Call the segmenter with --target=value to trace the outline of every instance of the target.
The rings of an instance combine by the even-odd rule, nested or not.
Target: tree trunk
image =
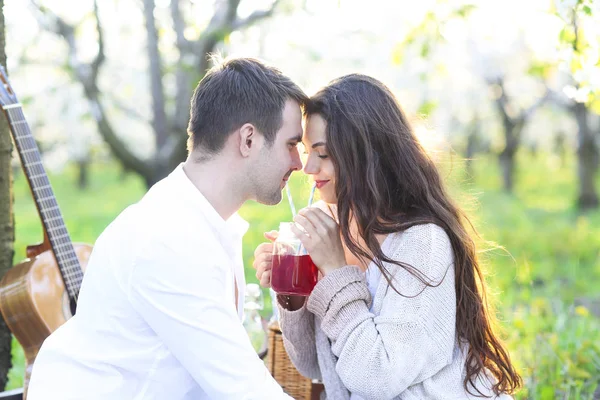
[[[514,185],[515,157],[520,141],[520,135],[524,125],[524,120],[520,119],[514,122],[505,118],[503,122],[505,137],[505,147],[499,155],[499,160],[503,181],[503,188],[507,193],[512,193]]]
[[[152,124],[155,137],[155,142],[156,152],[158,153],[162,147],[166,144],[168,136],[167,127],[167,119],[165,109],[165,99],[162,81],[162,61],[159,53],[158,40],[158,34],[154,16],[155,5],[153,0],[144,0],[144,13],[146,25],[148,58],[149,60],[150,86],[153,112],[152,117]]]
[[[473,159],[478,151],[479,149],[479,139],[480,121],[476,116],[471,123],[469,127],[465,152],[466,166],[465,164],[467,179],[474,180],[475,176],[474,177]]]
[[[79,190],[86,190],[89,184],[89,166],[90,162],[88,157],[77,161],[78,169],[78,182],[77,182]]]
[[[577,146],[579,184],[577,204],[579,209],[583,210],[588,209],[593,209],[598,207],[599,201],[595,186],[595,180],[598,164],[598,151],[588,120],[588,110],[584,103],[577,103],[573,106],[573,110],[578,126],[578,148]]]
[[[12,205],[13,201],[12,192],[12,172],[11,165],[12,143],[6,120],[3,116],[0,120],[0,275],[4,275],[8,269],[12,266],[14,253],[14,223]],[[7,380],[8,372],[12,366],[11,355],[11,346],[12,336],[5,322],[0,315],[0,390],[4,390]],[[4,5],[4,0],[0,0],[0,63],[6,66],[5,41],[5,29],[3,9]]]
[[[501,88],[500,95],[495,101],[496,107],[501,117],[505,136],[505,147],[499,156],[500,167],[503,175],[503,187],[506,192],[512,193],[515,167],[515,156],[521,141],[521,134],[525,124],[538,107],[539,107],[549,98],[549,91],[536,102],[528,108],[523,110],[515,117],[510,110],[510,102],[504,86],[504,77],[497,78],[488,82]]]
[[[105,112],[98,82],[100,68],[105,60],[103,30],[98,9],[98,0],[94,0],[94,14],[98,36],[98,51],[92,63],[84,63],[79,56],[76,35],[77,27],[68,23],[50,10],[34,3],[40,16],[39,21],[42,26],[60,36],[67,42],[69,55],[68,63],[73,75],[82,85],[98,130],[113,154],[126,170],[139,174],[149,187],[169,174],[180,162],[185,161],[187,154],[186,144],[187,140],[186,130],[189,117],[189,105],[195,82],[204,75],[210,65],[207,56],[215,51],[217,45],[223,41],[231,32],[238,31],[272,15],[280,0],[275,0],[269,9],[255,11],[245,18],[239,18],[236,13],[241,0],[222,0],[215,3],[216,10],[208,25],[197,40],[191,41],[185,38],[186,25],[180,7],[181,0],[171,0],[170,7],[176,38],[176,46],[179,53],[179,60],[174,66],[176,73],[176,82],[175,109],[171,116],[166,114],[167,101],[162,81],[164,69],[158,45],[158,26],[154,16],[155,0],[143,0],[143,7],[146,26],[150,81],[150,89],[152,97],[152,130],[156,147],[154,154],[146,159],[141,158],[128,148],[117,132],[117,127]]]
[[[553,151],[555,155],[559,158],[560,162],[560,168],[564,167],[566,164],[566,134],[562,131],[558,131],[554,138],[554,146]]]
[[[466,164],[465,164],[467,179],[471,179],[474,180],[473,158],[475,154],[475,143],[476,139],[475,136],[475,132],[473,132],[468,135],[467,140],[467,144],[465,154]]]
[[[512,193],[513,189],[514,177],[514,168],[515,164],[514,159],[514,152],[506,149],[500,153],[499,158],[499,162],[501,170],[503,182],[503,188],[507,193]]]

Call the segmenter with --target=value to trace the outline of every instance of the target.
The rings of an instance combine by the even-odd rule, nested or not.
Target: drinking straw
[[[296,215],[296,210],[293,201],[290,189],[288,184],[286,182],[285,188],[286,186],[286,192],[290,208],[292,213],[292,217],[295,217]]]
[[[315,190],[317,185],[316,182],[315,182],[311,189],[308,202],[308,206],[309,208],[312,204],[314,197]],[[301,243],[298,252],[298,254],[301,255],[304,249],[302,244]]]
[[[312,204],[316,187],[317,186],[316,181],[312,187],[309,197],[308,203],[308,207],[310,207]]]

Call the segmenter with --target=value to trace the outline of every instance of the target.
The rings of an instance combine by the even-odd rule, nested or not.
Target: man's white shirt
[[[86,269],[79,297],[77,313],[46,340],[35,361],[27,400],[116,399],[130,400],[277,399],[288,398],[257,356],[242,325],[245,281],[241,250],[241,240],[249,225],[236,214],[225,222],[190,181],[180,165],[169,176],[153,186],[140,202],[127,208],[98,238]],[[238,292],[237,311],[235,301],[235,281]]]

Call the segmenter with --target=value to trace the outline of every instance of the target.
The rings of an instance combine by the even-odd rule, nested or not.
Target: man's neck
[[[230,163],[224,160],[217,158],[199,163],[194,161],[192,157],[188,157],[183,167],[184,172],[193,184],[207,200],[224,220],[226,220],[239,209],[245,200],[236,185],[232,176],[227,172],[232,170]]]

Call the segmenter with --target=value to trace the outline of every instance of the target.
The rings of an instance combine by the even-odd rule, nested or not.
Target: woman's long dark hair
[[[306,115],[320,115],[326,122],[326,146],[335,168],[336,176],[337,209],[340,228],[345,244],[355,256],[373,260],[394,290],[399,293],[392,283],[392,278],[383,263],[393,263],[405,269],[427,286],[433,286],[421,272],[409,265],[392,260],[384,255],[375,235],[403,231],[415,225],[433,223],[443,228],[449,237],[454,255],[456,302],[456,333],[460,341],[469,343],[466,365],[465,389],[472,394],[469,385],[477,391],[479,396],[484,396],[477,388],[476,381],[486,369],[497,379],[492,388],[496,394],[513,392],[522,385],[521,378],[511,363],[509,355],[493,330],[494,319],[489,310],[485,293],[485,282],[478,260],[475,244],[467,228],[473,228],[465,214],[451,201],[436,167],[415,136],[397,100],[385,85],[373,78],[357,74],[351,74],[334,80],[312,97],[305,110]],[[349,227],[351,217],[356,222],[359,234],[367,247],[362,246],[352,237]]]

